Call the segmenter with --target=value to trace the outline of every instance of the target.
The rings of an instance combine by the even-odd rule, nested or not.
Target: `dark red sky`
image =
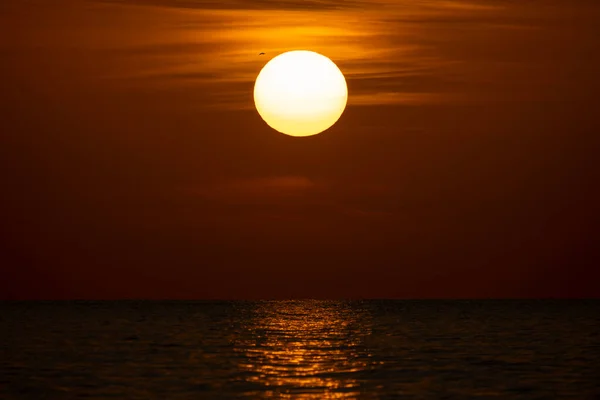
[[[416,2],[316,0],[256,1],[26,1],[0,1],[0,269],[0,299],[133,298],[444,297],[599,297],[599,217],[600,3],[590,0],[491,1],[477,2],[432,0]],[[349,104],[338,123],[322,134],[307,138],[291,138],[273,131],[260,118],[251,101],[254,80],[263,65],[274,55],[293,49],[315,50],[331,58],[347,76]]]

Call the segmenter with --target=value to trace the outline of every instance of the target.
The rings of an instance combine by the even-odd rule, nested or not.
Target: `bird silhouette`
[[[260,55],[258,56],[265,55],[265,54],[266,53],[262,52],[258,54]]]

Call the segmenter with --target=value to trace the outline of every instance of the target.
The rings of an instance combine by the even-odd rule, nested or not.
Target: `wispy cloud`
[[[498,7],[458,1],[452,2],[423,1],[407,4],[382,0],[369,2],[349,1],[270,1],[245,2],[232,0],[224,2],[147,0],[138,2],[116,1],[91,1],[85,6],[73,4],[74,24],[86,25],[77,29],[79,37],[69,43],[74,47],[80,41],[89,52],[88,59],[99,59],[89,70],[90,76],[122,90],[153,87],[159,90],[178,90],[184,88],[201,92],[204,104],[220,108],[251,108],[252,104],[248,91],[264,63],[281,52],[296,49],[310,49],[326,55],[338,64],[347,77],[350,89],[349,105],[376,104],[400,104],[439,99],[444,93],[422,94],[432,89],[408,88],[406,83],[442,74],[445,66],[452,62],[436,52],[436,44],[425,40],[432,35],[422,28],[435,21],[463,17],[480,18],[482,13],[493,13]],[[266,57],[258,57],[258,52],[266,52]]]
[[[336,218],[340,216],[363,219],[388,217],[394,214],[392,210],[382,209],[376,200],[387,193],[387,188],[376,185],[363,185],[356,187],[349,185],[340,186],[321,180],[316,181],[304,176],[272,176],[266,177],[234,180],[211,185],[195,186],[182,188],[183,192],[192,197],[211,205],[218,206],[219,212],[254,218],[261,217],[270,217],[296,219],[300,217],[312,219],[317,218]]]
[[[189,107],[240,109],[252,108],[252,85],[262,66],[275,55],[292,49],[309,49],[327,55],[342,69],[349,83],[349,106],[388,104],[433,104],[442,101],[481,101],[530,96],[534,85],[538,97],[550,95],[541,71],[553,56],[544,50],[547,42],[567,52],[577,51],[576,47],[546,30],[563,20],[558,18],[562,13],[577,13],[574,7],[548,7],[541,10],[525,3],[501,1],[490,3],[456,0],[423,0],[416,2],[399,2],[390,0],[358,1],[325,0],[253,1],[230,0],[226,1],[94,0],[79,2],[63,0],[68,5],[60,8],[39,2],[6,9],[2,21],[8,25],[26,18],[33,22],[24,35],[0,39],[0,47],[16,46],[20,52],[31,51],[40,56],[39,48],[46,49],[47,62],[44,68],[65,71],[78,82],[114,92],[144,91],[189,93]],[[53,65],[53,54],[59,54],[67,67]],[[592,14],[598,10],[588,3],[584,12]],[[558,85],[569,86],[565,79]],[[71,17],[64,19],[66,9]]]
[[[304,196],[318,189],[318,185],[306,177],[298,176],[278,176],[276,177],[258,178],[242,180],[238,180],[222,183],[217,185],[191,189],[191,193],[201,196],[205,198],[231,204],[240,203],[244,204],[253,203],[279,203],[283,201],[290,201],[293,197]]]

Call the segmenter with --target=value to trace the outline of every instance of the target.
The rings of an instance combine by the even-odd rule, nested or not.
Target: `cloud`
[[[493,102],[499,99],[528,101],[557,95],[548,82],[551,78],[562,94],[571,91],[572,81],[569,76],[579,67],[572,62],[587,53],[593,62],[597,58],[591,48],[594,17],[600,8],[591,2],[582,2],[582,6],[556,5],[542,9],[522,2],[483,3],[462,0],[403,2],[388,0],[360,1],[308,1],[303,0],[246,2],[241,0],[213,1],[65,1],[68,6],[22,3],[8,7],[0,21],[16,29],[24,29],[15,21],[30,21],[26,31],[0,39],[0,49],[13,56],[15,74],[24,76],[23,65],[29,65],[42,82],[53,82],[55,76],[66,77],[61,84],[68,86],[72,83],[116,97],[131,93],[186,99],[179,107],[195,113],[199,108],[231,110],[252,109],[252,86],[259,71],[271,57],[288,50],[309,49],[329,56],[344,71],[349,87],[349,106],[379,105],[436,104],[443,102]],[[563,34],[566,13],[581,23],[567,40]],[[69,8],[69,18],[65,19],[64,7]],[[557,52],[564,56],[554,63]]]
[[[290,11],[297,10],[309,11],[330,10],[338,10],[352,8],[362,7],[365,2],[350,0],[279,0],[275,1],[271,0],[256,0],[251,2],[242,0],[216,1],[212,0],[179,0],[175,1],[157,0],[141,0],[134,5],[141,5],[168,8],[183,9],[215,9],[226,10],[230,9],[239,10],[286,10]],[[116,4],[131,4],[128,0],[95,0],[99,3]]]
[[[242,180],[235,180],[204,188],[197,190],[196,193],[206,198],[232,204],[240,203],[245,204],[270,204],[274,203],[278,204],[287,201],[293,200],[294,197],[304,196],[311,192],[315,191],[318,187],[315,183],[306,177],[298,176],[281,176],[277,177],[258,178]]]
[[[394,213],[382,207],[378,200],[387,194],[387,188],[380,185],[364,185],[334,184],[324,181],[316,181],[307,177],[291,175],[234,180],[217,184],[194,187],[187,187],[182,190],[194,198],[204,202],[207,207],[214,207],[215,212],[255,219],[267,217],[290,219],[328,219],[342,216],[357,219],[387,218]]]
[[[354,95],[349,103],[351,105],[388,105],[392,104],[415,105],[419,104],[422,105],[438,103],[444,103],[456,101],[456,97],[437,93],[421,93],[399,92],[382,92],[380,93],[371,93]]]
[[[120,87],[154,87],[159,90],[174,91],[184,88],[201,92],[202,102],[212,108],[245,109],[253,107],[247,92],[264,63],[276,54],[295,49],[310,49],[326,55],[336,62],[346,76],[350,87],[349,105],[436,103],[446,94],[443,85],[443,71],[457,60],[448,60],[436,52],[437,42],[428,42],[433,34],[427,30],[446,21],[482,18],[500,7],[460,1],[423,1],[407,4],[390,1],[307,1],[303,0],[250,2],[231,0],[223,2],[146,0],[134,3],[123,1],[100,1],[107,13],[139,16],[132,22],[130,18],[112,19],[113,24],[122,24],[126,33],[133,24],[142,25],[141,30],[152,27],[152,32],[145,33],[146,41],[131,40],[132,36],[143,37],[134,31],[122,40],[103,46],[104,58],[118,60],[123,68],[113,67],[105,68],[104,78],[118,83]],[[405,88],[413,83],[429,80],[438,84],[434,92],[433,83],[426,88]],[[267,57],[258,57],[258,52],[265,52]]]

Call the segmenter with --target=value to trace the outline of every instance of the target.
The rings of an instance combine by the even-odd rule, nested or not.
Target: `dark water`
[[[304,301],[222,302],[40,302],[0,304],[0,398],[49,399],[91,398],[166,399],[291,398],[298,399],[356,398],[428,398],[583,399],[600,392],[600,301]]]

